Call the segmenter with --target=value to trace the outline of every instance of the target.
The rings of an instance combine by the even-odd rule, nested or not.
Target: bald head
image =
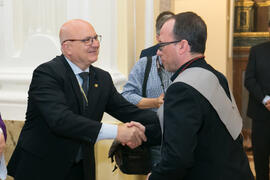
[[[91,64],[97,61],[99,52],[100,43],[97,35],[93,27],[89,22],[79,19],[73,19],[75,20],[70,20],[63,24],[60,29],[59,36],[60,41],[61,45],[61,50],[64,56],[83,70],[87,69]]]
[[[76,39],[81,38],[79,32],[81,32],[85,29],[89,30],[89,29],[94,32],[94,29],[92,25],[88,22],[81,19],[73,19],[68,21],[61,26],[59,34],[60,43],[62,44],[65,40],[70,39]]]

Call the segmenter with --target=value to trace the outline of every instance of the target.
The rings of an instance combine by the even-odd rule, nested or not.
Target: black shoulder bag
[[[109,159],[110,157],[113,164],[115,158],[116,163],[115,168],[114,166],[113,172],[117,169],[117,165],[121,171],[126,174],[139,174],[144,175],[148,174],[151,170],[151,159],[149,147],[142,145],[136,148],[132,149],[127,146],[122,146],[121,143],[114,140],[114,141],[111,146],[109,152]],[[144,79],[142,89],[142,96],[146,98],[146,89],[148,77],[151,69],[152,59],[152,57],[147,57],[147,62],[145,70]]]

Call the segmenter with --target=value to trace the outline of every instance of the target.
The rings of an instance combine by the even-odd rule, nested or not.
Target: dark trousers
[[[252,145],[254,161],[255,168],[256,174],[256,180],[269,180],[269,165],[270,145],[270,119],[267,121],[257,120],[253,120],[252,123]]]
[[[80,162],[76,163],[73,164],[70,169],[68,174],[65,179],[66,180],[84,180],[84,174],[83,161],[81,160]]]

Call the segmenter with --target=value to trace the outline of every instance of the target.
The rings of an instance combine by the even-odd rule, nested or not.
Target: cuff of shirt
[[[1,127],[0,128],[0,133],[3,134],[3,131]]]
[[[268,100],[270,100],[270,96],[268,95],[266,95],[263,100],[262,103],[265,105]]]
[[[98,135],[96,142],[100,140],[107,139],[114,139],[118,136],[117,135],[118,126],[116,125],[103,123]]]

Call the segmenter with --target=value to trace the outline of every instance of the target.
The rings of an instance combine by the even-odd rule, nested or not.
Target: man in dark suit
[[[156,19],[156,25],[155,23],[156,31],[156,38],[158,42],[159,40],[160,30],[165,21],[170,17],[171,17],[175,14],[173,12],[169,11],[165,11],[161,13],[160,13]],[[156,55],[158,48],[158,44],[155,45],[150,47],[142,50],[140,56],[140,58],[149,56],[151,57]]]
[[[158,119],[153,112],[139,109],[125,100],[117,91],[113,84],[112,78],[109,73],[92,65],[98,58],[101,36],[97,35],[92,25],[83,20],[76,19],[66,22],[60,29],[60,38],[62,55],[57,57],[52,60],[41,65],[34,70],[31,84],[29,90],[28,105],[25,124],[21,132],[17,145],[9,162],[8,167],[8,174],[19,180],[95,180],[95,170],[94,145],[98,140],[115,138],[123,144],[129,145],[132,149],[146,140],[146,134],[148,143],[158,144],[160,137],[160,128],[158,124]],[[109,114],[123,122],[131,121],[140,121],[128,124],[118,125],[105,124],[100,122],[105,111]]]
[[[252,120],[252,145],[254,160],[256,175],[256,180],[269,180],[269,166],[270,144],[270,75],[269,71],[270,67],[270,41],[257,45],[251,48],[248,62],[245,75],[245,86],[249,92],[249,98],[247,114]],[[270,28],[270,21],[268,25]]]
[[[166,91],[164,102],[163,125],[163,135],[161,147],[161,161],[152,171],[148,176],[149,180],[215,180],[253,180],[254,178],[250,169],[248,160],[242,145],[243,139],[240,128],[234,139],[228,127],[223,122],[212,105],[198,90],[183,82],[174,82]],[[159,49],[157,53],[161,58],[165,69],[171,72],[175,72],[171,79],[173,81],[179,76],[187,70],[196,69],[203,69],[218,79],[218,83],[225,92],[226,99],[231,98],[226,78],[207,63],[204,58],[205,46],[207,35],[207,30],[206,25],[203,20],[199,16],[192,12],[185,12],[176,15],[170,19],[166,21],[161,29],[160,38]],[[199,83],[214,91],[216,87],[211,87],[207,80]],[[222,107],[225,99],[217,100]],[[219,99],[217,97],[212,99]],[[188,77],[194,77],[193,75]]]

